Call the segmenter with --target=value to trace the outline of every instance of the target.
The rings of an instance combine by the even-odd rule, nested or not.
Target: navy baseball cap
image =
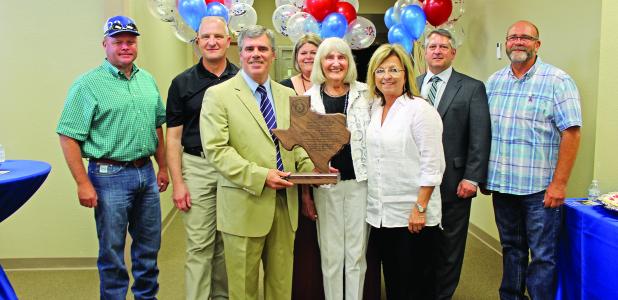
[[[104,36],[113,36],[119,33],[125,32],[134,34],[134,35],[138,36],[140,35],[138,31],[137,27],[134,21],[130,18],[122,15],[117,15],[119,16],[110,17],[103,26]]]

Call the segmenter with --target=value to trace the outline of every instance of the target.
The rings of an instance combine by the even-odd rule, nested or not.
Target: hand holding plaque
[[[342,114],[321,114],[311,111],[310,106],[310,96],[290,96],[290,125],[289,129],[273,129],[273,132],[277,137],[284,148],[291,151],[296,145],[300,146],[306,151],[319,173],[292,173],[286,180],[298,184],[332,184],[338,182],[338,174],[329,172],[329,161],[336,154],[350,141],[350,133],[346,126],[346,117]]]

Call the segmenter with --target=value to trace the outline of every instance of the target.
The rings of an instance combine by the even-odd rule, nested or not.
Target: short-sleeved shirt
[[[183,126],[181,143],[184,147],[191,148],[201,148],[201,144],[199,124],[199,118],[205,91],[210,87],[235,76],[238,71],[238,67],[228,61],[224,71],[219,77],[209,71],[203,66],[201,58],[198,63],[183,72],[174,78],[169,88],[166,109],[167,126],[172,127]]]
[[[81,146],[82,156],[86,158],[103,158],[121,161],[130,161],[149,156],[155,153],[158,143],[156,128],[165,123],[165,110],[154,78],[147,72],[134,64],[130,79],[105,59],[100,66],[80,76],[71,86],[57,127],[56,132],[79,141]]]
[[[562,131],[575,126],[582,126],[579,92],[572,78],[562,70],[543,62],[538,58],[533,66],[525,75],[517,79],[509,66],[494,73],[487,82],[487,88],[492,130],[491,150],[488,168],[487,189],[515,195],[528,195],[545,190],[551,181],[556,166]]]

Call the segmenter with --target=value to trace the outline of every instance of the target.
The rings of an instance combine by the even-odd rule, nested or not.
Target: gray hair
[[[263,26],[259,25],[253,25],[245,28],[240,32],[238,36],[238,40],[239,52],[243,51],[245,39],[250,38],[257,38],[263,35],[267,36],[270,42],[272,50],[275,51],[275,40],[273,31]]]
[[[197,32],[197,36],[199,37],[199,33],[204,23],[212,21],[218,21],[222,22],[225,32],[226,35],[229,35],[229,30],[226,22],[224,18],[219,16],[207,16],[202,18]]]
[[[456,49],[456,42],[451,32],[446,29],[440,28],[436,29],[434,29],[427,33],[425,38],[423,48],[427,48],[431,36],[435,34],[448,38],[451,48]]]
[[[344,81],[346,83],[352,83],[356,81],[357,77],[357,70],[351,50],[348,44],[341,38],[332,37],[324,40],[323,41],[318,48],[314,62],[311,75],[311,82],[314,84],[321,84],[327,81],[322,68],[321,61],[331,52],[338,52],[346,56],[348,61],[348,69]]]

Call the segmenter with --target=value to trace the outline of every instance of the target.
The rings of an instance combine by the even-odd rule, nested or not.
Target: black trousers
[[[379,257],[382,263],[387,299],[392,300],[404,300],[408,299],[421,300],[431,300],[436,299],[436,264],[438,256],[438,252],[436,247],[441,229],[437,226],[425,227],[420,233],[413,234],[408,231],[407,227],[397,228],[371,228],[370,241],[376,246]]]
[[[466,244],[471,206],[471,199],[457,199],[457,201],[442,202],[442,224],[443,230],[441,230],[438,245],[440,257],[438,261],[437,276],[437,289],[438,293],[437,298],[441,300],[450,300],[453,296],[458,285],[463,263]]]

